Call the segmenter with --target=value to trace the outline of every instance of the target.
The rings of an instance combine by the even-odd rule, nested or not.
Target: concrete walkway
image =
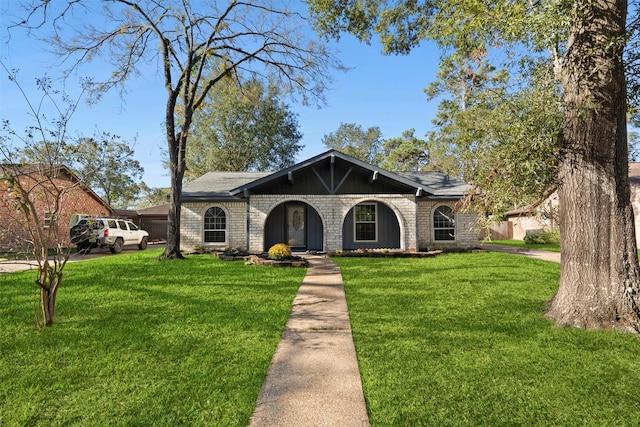
[[[483,243],[479,247],[491,251],[501,252],[520,255],[552,262],[560,263],[561,259],[561,254],[557,252],[525,248],[521,248],[487,243]]]
[[[339,267],[329,259],[313,256],[308,258],[310,263],[306,276],[293,303],[291,315],[272,361],[251,418],[250,427],[277,426],[355,426],[360,427],[369,425],[341,275]]]

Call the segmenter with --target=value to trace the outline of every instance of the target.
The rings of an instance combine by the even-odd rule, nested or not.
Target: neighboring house
[[[478,244],[478,235],[475,229],[475,214],[455,212],[455,205],[471,187],[438,172],[390,172],[363,162],[335,150],[331,150],[285,169],[272,173],[242,172],[210,172],[184,186],[182,194],[181,227],[181,243],[184,250],[196,248],[242,248],[254,252],[262,252],[277,243],[286,243],[295,250],[326,251],[385,248],[411,251],[445,247],[472,247]]]
[[[148,232],[149,234],[148,240],[151,242],[165,241],[167,236],[168,210],[169,204],[164,204],[162,205],[154,206],[137,210],[115,209],[115,214],[120,218],[125,218],[130,220],[135,223],[138,227]]]
[[[505,213],[506,223],[509,230],[505,235],[497,238],[523,240],[527,231],[538,230],[554,230],[559,227],[558,220],[559,204],[559,200],[557,192],[553,192],[544,202],[536,206],[529,206],[519,209],[509,211]]]
[[[81,213],[98,216],[109,216],[114,214],[113,210],[93,191],[76,177],[66,166],[62,165],[47,169],[37,166],[21,167],[19,178],[25,186],[33,188],[32,196],[35,201],[36,214],[42,221],[43,227],[57,227],[57,234],[66,242],[69,236],[70,223],[72,215]],[[0,250],[10,250],[23,249],[25,242],[29,241],[29,236],[22,223],[22,215],[16,211],[14,204],[15,198],[6,181],[0,179]],[[60,204],[56,217],[53,215],[55,196],[59,191],[62,195],[59,200]],[[0,166],[0,177],[11,170],[15,170],[15,166]],[[54,186],[58,189],[52,192],[53,196],[46,194],[45,188],[53,188]]]
[[[167,236],[167,229],[169,204],[164,204],[162,205],[154,206],[138,210],[137,212],[138,216],[136,223],[141,228],[145,230],[149,233],[149,241],[159,241],[166,240]]]
[[[558,227],[557,218],[557,213],[560,208],[557,192],[554,192],[542,203],[536,206],[529,206],[519,209],[506,212],[507,221],[492,228],[492,239],[500,238],[507,239],[522,240],[528,230],[537,230],[541,229],[550,230]],[[631,200],[635,217],[635,229],[637,245],[640,247],[640,163],[632,161],[629,165],[629,176],[631,196]]]

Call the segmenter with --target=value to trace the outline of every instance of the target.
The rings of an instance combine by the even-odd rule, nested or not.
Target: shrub
[[[292,256],[291,249],[285,244],[280,243],[274,245],[269,249],[268,254],[269,258],[275,260],[279,260],[285,258],[289,258]]]
[[[560,234],[558,229],[552,231],[546,230],[532,230],[527,232],[524,238],[525,243],[530,244],[540,244],[559,243],[560,239]]]

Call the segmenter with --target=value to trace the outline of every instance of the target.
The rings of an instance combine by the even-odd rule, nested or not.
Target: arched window
[[[227,230],[226,213],[221,207],[211,207],[206,212],[204,218],[204,243],[226,243],[227,239]]]
[[[434,212],[433,219],[434,241],[455,241],[455,222],[453,210],[450,206],[443,205],[436,208]]]

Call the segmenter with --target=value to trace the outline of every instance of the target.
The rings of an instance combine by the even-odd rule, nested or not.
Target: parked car
[[[136,224],[128,220],[113,218],[101,218],[81,217],[76,224],[71,227],[70,232],[71,242],[77,245],[78,250],[87,253],[94,247],[108,247],[112,253],[120,253],[125,245],[137,245],[140,250],[146,249],[148,242],[148,232],[139,228]]]

